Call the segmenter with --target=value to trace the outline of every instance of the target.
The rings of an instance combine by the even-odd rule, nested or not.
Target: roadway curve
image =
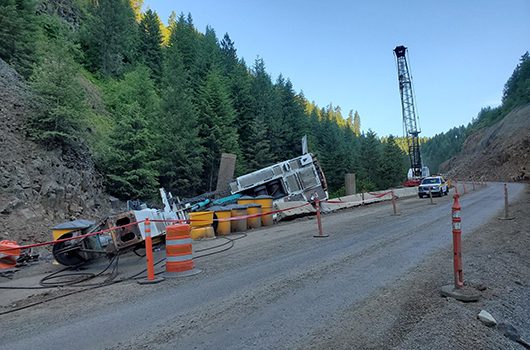
[[[390,204],[386,203],[358,208],[324,216],[323,225],[330,238],[312,238],[316,230],[315,219],[302,219],[251,232],[248,237],[237,241],[232,250],[196,260],[203,272],[195,276],[178,279],[169,279],[158,285],[142,286],[127,282],[71,296],[1,317],[2,347],[9,349],[54,349],[59,345],[77,350],[101,348],[120,349],[138,348],[157,349],[206,349],[293,348],[302,346],[314,334],[329,328],[334,315],[377,293],[379,288],[395,283],[437,250],[450,248],[451,240],[450,209],[452,197],[435,198],[437,205],[428,205],[429,200],[416,198],[398,201],[401,216],[392,216]],[[493,217],[498,216],[503,207],[502,183],[491,183],[486,187],[461,197],[463,229],[465,234],[477,229]],[[524,191],[524,185],[509,184],[510,197],[514,200]]]

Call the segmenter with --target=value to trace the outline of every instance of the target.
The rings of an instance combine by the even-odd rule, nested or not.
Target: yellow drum
[[[247,204],[247,211],[248,215],[260,215],[261,213],[261,205],[259,204]],[[248,228],[257,228],[261,227],[261,216],[255,216],[257,217],[248,218],[247,220]]]
[[[212,207],[208,209],[214,212],[216,217],[219,221],[214,222],[213,226],[217,235],[226,235],[230,234],[231,230],[231,220],[222,220],[225,219],[230,219],[231,215],[231,209],[226,207],[219,206],[217,207]]]
[[[247,224],[248,226],[247,219],[245,218],[240,218],[242,219],[232,220],[231,223],[231,231],[234,232],[242,232],[247,230]],[[233,205],[229,206],[231,210],[231,216],[232,218],[236,217],[245,216],[247,215],[247,207],[242,205]]]
[[[265,195],[261,195],[256,197],[254,201],[256,204],[260,204],[261,206],[262,213],[271,212],[273,209],[273,200],[272,196]],[[269,226],[273,224],[273,219],[272,214],[267,214],[269,215],[263,215],[261,220],[263,226]]]
[[[207,227],[196,227],[191,229],[190,235],[193,240],[197,240],[209,238],[214,238],[215,236],[213,227],[209,226],[205,226]]]
[[[213,222],[213,216],[214,212],[210,211],[205,211],[201,212],[192,212],[189,214],[190,224],[192,228],[197,227],[202,227],[211,226]]]
[[[256,204],[255,199],[254,197],[248,196],[241,196],[237,201],[238,205],[245,205],[252,204]]]

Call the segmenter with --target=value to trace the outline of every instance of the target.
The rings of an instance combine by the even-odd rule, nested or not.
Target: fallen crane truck
[[[153,242],[161,242],[165,236],[165,229],[168,223],[162,222],[157,222],[157,220],[176,220],[178,215],[174,212],[166,212],[148,208],[140,210],[133,210],[125,212],[105,218],[95,225],[85,230],[78,230],[66,233],[59,237],[59,239],[74,237],[101,231],[108,230],[104,233],[72,240],[61,242],[53,245],[52,252],[55,259],[61,264],[67,266],[76,266],[98,258],[103,255],[110,257],[129,251],[137,249],[143,246],[145,238],[145,230],[144,225],[138,223],[143,221],[148,218],[152,221],[151,228],[151,235],[153,238]]]
[[[232,194],[240,194],[252,196],[267,195],[272,196],[273,200],[278,202],[299,201],[311,202],[315,192],[320,200],[324,200],[328,199],[327,185],[325,176],[316,157],[309,153],[301,156],[275,164],[248,174],[239,177],[229,184],[230,188]]]
[[[131,210],[105,218],[95,225],[83,229],[73,230],[55,238],[69,238],[80,236],[80,238],[54,244],[52,251],[55,258],[60,264],[68,266],[76,266],[103,256],[112,257],[119,254],[144,247],[145,233],[144,225],[138,224],[148,218],[152,221],[151,228],[151,235],[154,243],[161,242],[165,239],[166,227],[169,223],[163,220],[189,219],[188,212],[203,210],[211,205],[221,205],[235,201],[243,195],[257,196],[262,195],[270,195],[275,202],[294,202],[298,201],[311,202],[316,194],[320,200],[328,199],[327,185],[324,174],[317,159],[311,154],[307,153],[301,156],[281,162],[239,177],[229,184],[232,195],[215,200],[200,196],[201,201],[185,201],[175,200],[162,189],[160,191],[165,210],[145,208],[138,210]],[[86,237],[81,236],[105,230],[104,233]]]

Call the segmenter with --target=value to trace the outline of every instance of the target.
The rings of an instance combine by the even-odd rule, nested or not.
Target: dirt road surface
[[[330,238],[312,238],[317,229],[315,219],[301,219],[250,232],[247,237],[236,241],[233,248],[225,252],[196,259],[196,264],[203,272],[191,277],[167,280],[158,285],[140,286],[133,282],[126,282],[73,295],[23,310],[1,316],[0,321],[2,347],[12,349],[53,349],[58,347],[81,349],[199,349],[384,348],[466,348],[465,343],[439,337],[447,342],[438,344],[430,342],[443,329],[438,318],[447,308],[443,302],[458,310],[460,304],[438,296],[439,286],[452,282],[451,247],[451,196],[435,199],[436,205],[429,205],[429,199],[408,199],[399,201],[400,216],[392,216],[391,204],[383,203],[323,216],[323,225]],[[504,204],[502,184],[493,183],[461,197],[464,236],[472,236],[464,240],[464,271],[485,269],[466,259],[466,241],[480,239],[493,220],[500,215]],[[494,343],[483,342],[481,348],[494,348],[495,341],[502,348],[520,346],[479,324],[472,308],[464,324],[472,323],[476,330],[476,338],[486,331]],[[527,190],[524,184],[508,184],[512,202],[524,200]],[[219,243],[210,241],[196,244],[195,250]],[[488,288],[484,293],[495,299]],[[432,333],[422,331],[421,323]],[[487,261],[488,253],[486,249],[482,254]],[[528,320],[521,318],[519,327]],[[11,292],[5,298],[14,298]],[[528,241],[528,225],[525,232]]]

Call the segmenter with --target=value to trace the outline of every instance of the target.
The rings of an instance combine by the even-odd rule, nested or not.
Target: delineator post
[[[391,190],[391,192],[392,200],[391,198],[393,210],[393,215],[400,215],[397,213],[396,200],[395,202],[396,198],[396,197],[393,190]]]
[[[508,190],[507,185],[508,184],[504,183],[504,217],[501,217],[498,219],[503,220],[510,220],[514,219],[514,217],[510,217],[509,214],[509,209]]]
[[[323,231],[321,219],[321,210],[320,201],[317,193],[313,193],[315,194],[311,197],[315,202],[317,219],[318,233],[318,234],[313,235],[313,237],[318,238],[322,238],[329,237],[329,235],[328,234],[324,234]]]
[[[165,279],[161,277],[155,277],[154,268],[154,261],[152,247],[152,239],[151,234],[150,219],[146,218],[144,222],[145,240],[146,261],[147,269],[147,278],[145,279],[138,280],[138,284],[150,284],[159,283]]]
[[[461,244],[461,214],[460,216],[461,207],[459,201],[459,194],[453,195],[454,201],[452,208],[452,223],[453,245],[453,254],[454,276],[454,288],[462,288],[464,284],[463,275],[462,261]]]

